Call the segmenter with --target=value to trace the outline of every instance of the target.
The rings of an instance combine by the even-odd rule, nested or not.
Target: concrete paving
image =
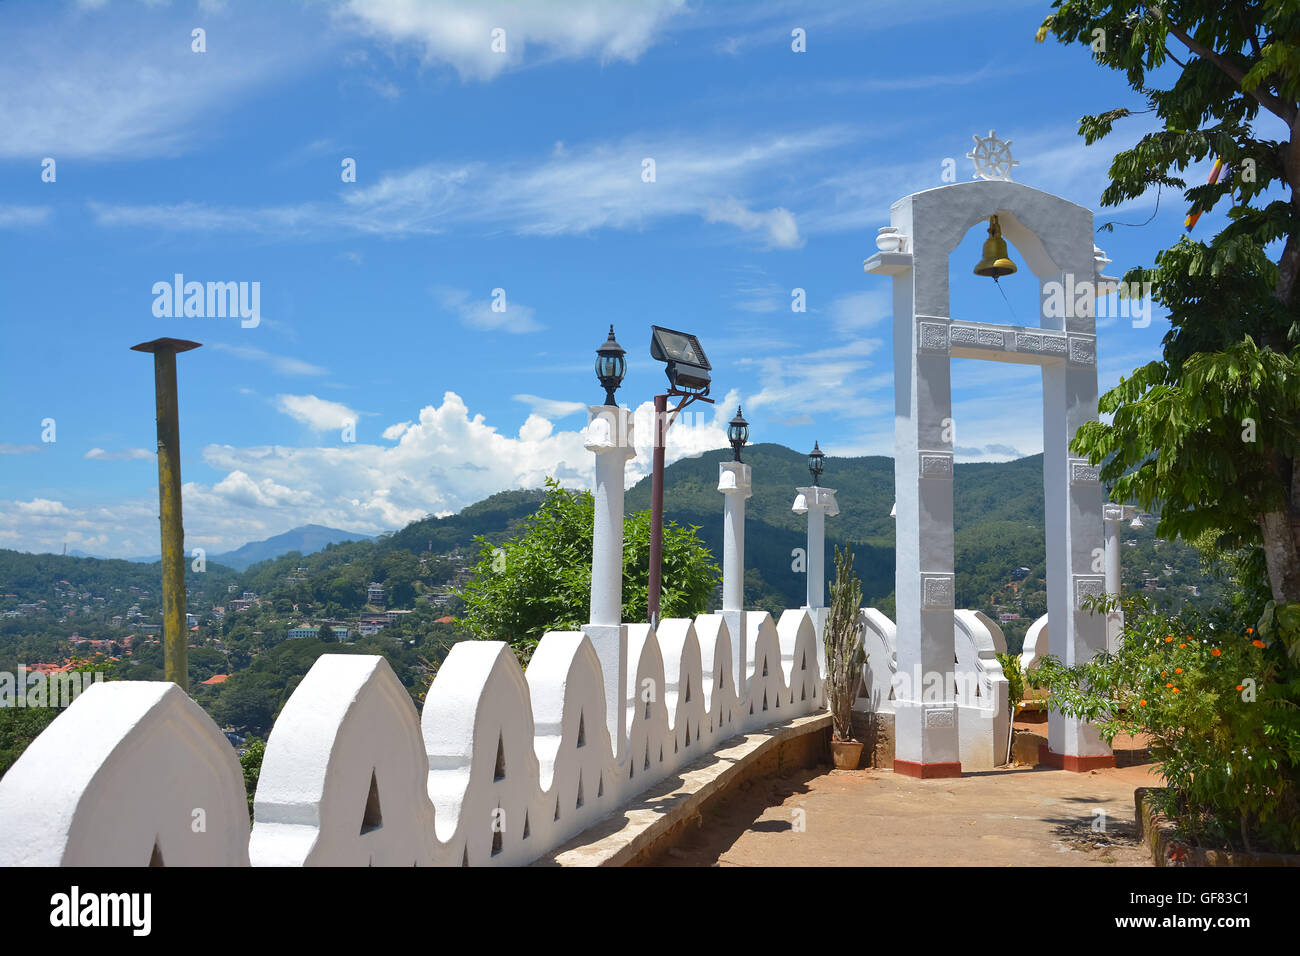
[[[705,812],[700,825],[653,863],[662,866],[1151,866],[1149,851],[1138,843],[1134,823],[1134,788],[1162,785],[1149,763],[1081,774],[1040,768],[1006,768],[949,779],[921,780],[880,770],[839,771],[815,769],[752,780]]]

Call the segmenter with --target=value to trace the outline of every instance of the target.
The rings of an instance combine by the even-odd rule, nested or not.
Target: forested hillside
[[[337,543],[305,556],[295,551],[253,565],[241,573],[209,561],[202,573],[186,565],[191,628],[190,678],[197,697],[222,723],[264,734],[272,717],[318,655],[329,650],[384,654],[417,698],[451,645],[467,636],[453,620],[461,604],[456,596],[479,552],[478,535],[493,545],[508,539],[541,502],[542,490],[500,492],[449,517],[428,517],[376,539]],[[160,565],[0,551],[0,670],[77,658],[99,661],[116,677],[161,679]],[[1011,649],[1018,649],[1026,627],[1046,610],[1041,455],[1006,463],[956,465],[955,483],[957,604],[1001,618]],[[795,553],[806,545],[806,518],[790,511],[796,488],[810,483],[804,455],[780,446],[762,443],[744,450],[753,471],[753,495],[747,502],[746,604],[775,612],[804,604],[805,579]],[[823,485],[836,489],[841,514],[826,521],[827,546],[852,544],[866,602],[894,615],[893,462],[885,457],[827,458]],[[1149,527],[1124,530],[1125,590],[1147,589],[1172,604],[1211,599],[1226,585],[1207,578],[1196,552],[1179,542],[1161,542]],[[666,519],[698,528],[703,542],[720,562],[723,501],[717,490],[718,464],[731,454],[718,450],[667,468]],[[646,478],[627,491],[628,512],[649,509],[650,482]]]

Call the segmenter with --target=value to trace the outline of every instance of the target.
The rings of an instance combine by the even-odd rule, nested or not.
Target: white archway
[[[897,648],[901,693],[895,695],[896,771],[920,777],[960,776],[958,708],[953,676],[954,636],[953,458],[950,359],[954,357],[1038,365],[1042,371],[1045,513],[1051,653],[1068,663],[1082,662],[1106,646],[1105,618],[1081,610],[1082,598],[1104,591],[1104,575],[1092,567],[1102,545],[1102,492],[1096,469],[1070,453],[1068,445],[1083,422],[1096,419],[1098,394],[1094,295],[1070,295],[1070,307],[1059,316],[1060,290],[1097,289],[1092,212],[1061,198],[1008,180],[953,184],[903,197],[891,207],[891,223],[901,240],[898,251],[877,253],[865,262],[865,272],[893,277],[894,313]],[[950,315],[949,256],[972,227],[996,214],[1004,235],[1040,282],[1040,328],[1003,325]],[[1045,762],[1080,771],[1113,764],[1113,755],[1091,725],[1052,713]]]

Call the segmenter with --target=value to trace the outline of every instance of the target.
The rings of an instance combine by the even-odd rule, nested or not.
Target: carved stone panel
[[[1099,482],[1099,466],[1093,466],[1085,459],[1072,457],[1069,461],[1069,479],[1071,485],[1094,483]]]
[[[921,452],[920,457],[920,477],[924,478],[949,479],[953,478],[953,457],[951,453],[935,452]]]
[[[955,584],[954,575],[950,573],[922,572],[922,607],[929,609],[950,609],[954,607],[955,593]]]
[[[1073,364],[1087,366],[1094,366],[1096,361],[1096,339],[1091,337],[1069,336],[1069,350],[1068,361]]]
[[[1105,575],[1083,574],[1075,574],[1073,578],[1074,588],[1074,606],[1076,610],[1083,610],[1083,600],[1088,597],[1098,597],[1105,593]]]
[[[947,352],[949,347],[948,340],[948,326],[942,323],[923,322],[919,324],[919,341],[921,350]]]

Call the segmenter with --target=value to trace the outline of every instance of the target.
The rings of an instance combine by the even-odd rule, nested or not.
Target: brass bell
[[[998,219],[995,215],[990,217],[988,236],[983,245],[982,258],[973,270],[975,275],[997,279],[1002,276],[1017,273],[1017,266],[1008,256],[1008,249],[1006,241],[1002,236]]]

